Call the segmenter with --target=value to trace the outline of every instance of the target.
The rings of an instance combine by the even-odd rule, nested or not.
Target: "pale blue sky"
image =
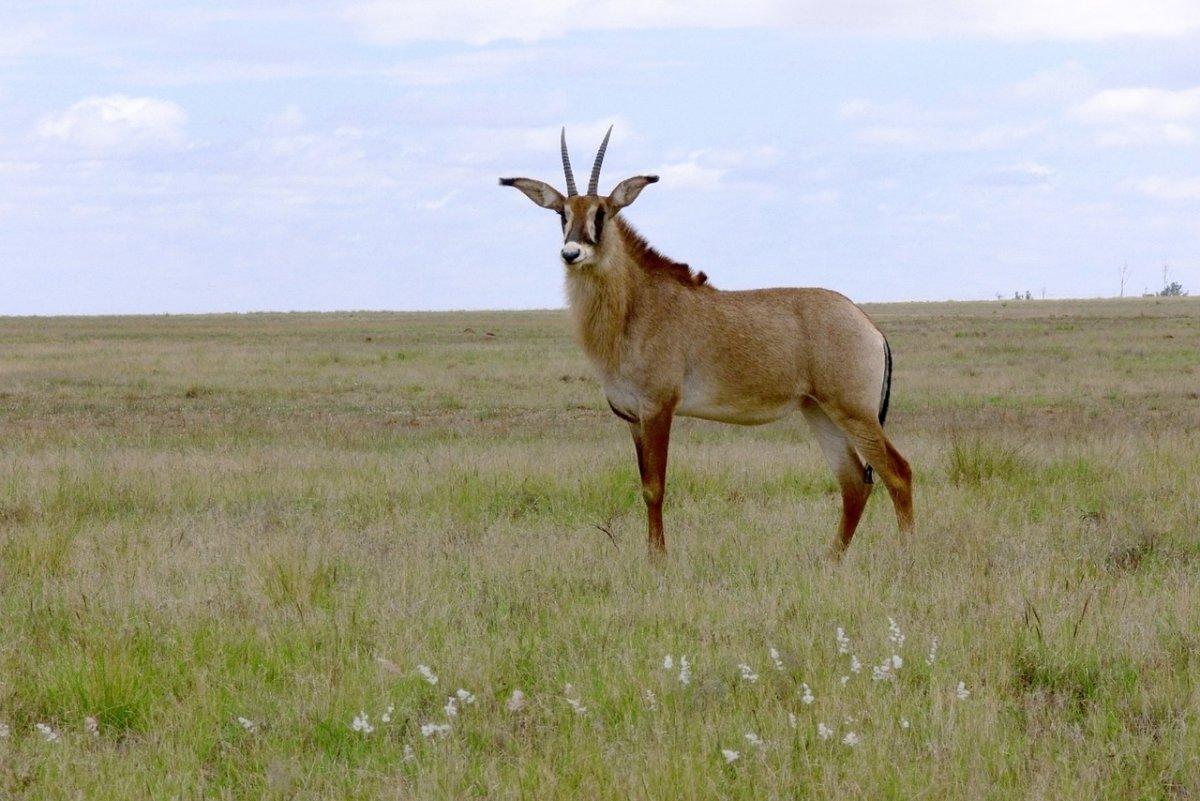
[[[469,2],[119,3],[94,12],[92,3],[9,1],[0,20],[0,314],[553,307],[563,305],[557,219],[495,181],[499,175],[530,175],[561,185],[556,132],[565,123],[577,170],[585,174],[604,127],[616,123],[601,190],[632,173],[662,175],[625,214],[662,252],[706,271],[719,288],[823,284],[863,301],[992,297],[1026,289],[1052,297],[1116,295],[1120,263],[1129,261],[1131,294],[1161,286],[1161,268],[1200,293],[1200,8],[1195,0],[927,3],[894,0],[824,3],[671,4],[632,0]]]

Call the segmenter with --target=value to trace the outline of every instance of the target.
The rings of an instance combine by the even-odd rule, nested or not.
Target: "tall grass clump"
[[[967,441],[956,440],[951,443],[946,457],[948,477],[952,483],[959,486],[978,487],[993,481],[1014,485],[1028,482],[1032,475],[1032,467],[1028,460],[1022,455],[1018,446],[978,438]]]

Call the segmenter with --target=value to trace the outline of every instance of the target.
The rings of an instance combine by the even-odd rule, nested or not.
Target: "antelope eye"
[[[595,229],[595,233],[597,240],[599,239],[605,218],[605,213],[602,208],[597,210],[594,223]]]

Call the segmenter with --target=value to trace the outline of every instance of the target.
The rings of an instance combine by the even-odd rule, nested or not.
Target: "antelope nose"
[[[561,251],[561,256],[564,261],[569,264],[577,260],[581,254],[581,250],[577,244],[572,243],[563,247]]]

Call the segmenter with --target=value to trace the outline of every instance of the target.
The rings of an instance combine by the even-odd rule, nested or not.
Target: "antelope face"
[[[565,197],[548,183],[528,178],[501,178],[501,185],[516,187],[539,206],[555,211],[560,217],[563,233],[563,242],[559,255],[568,269],[581,269],[595,266],[600,262],[607,243],[613,234],[610,222],[620,210],[633,202],[645,186],[658,180],[657,176],[636,176],[620,182],[608,196],[599,196],[598,189],[600,170],[611,132],[611,126],[599,149],[591,174],[587,194],[581,196],[576,189],[565,140],[565,128],[561,138],[561,153],[567,188]]]
[[[605,241],[604,230],[610,216],[608,199],[594,196],[577,196],[567,198],[560,215],[563,231],[563,245],[560,252],[561,259],[568,268],[581,268],[593,265],[599,258],[602,245]]]

